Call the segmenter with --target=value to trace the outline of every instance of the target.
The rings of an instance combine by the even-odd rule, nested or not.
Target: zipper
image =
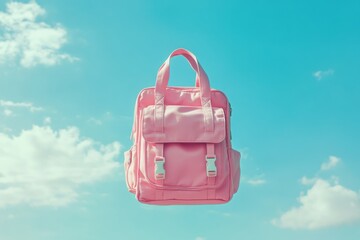
[[[232,114],[232,108],[230,102],[229,102],[230,116],[231,118]]]
[[[229,122],[229,126],[230,140],[231,142],[232,138],[231,125],[232,108],[230,103],[228,100],[229,106],[229,116],[230,114]]]

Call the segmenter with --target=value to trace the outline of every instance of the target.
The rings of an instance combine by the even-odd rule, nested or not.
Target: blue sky
[[[192,240],[235,239],[360,239],[360,183],[359,170],[360,114],[358,109],[360,104],[360,3],[356,1],[164,1],[72,1],[68,0],[0,1],[0,240],[47,239],[187,239]],[[143,88],[154,85],[157,70],[170,52],[179,47],[187,48],[196,54],[209,77],[211,86],[226,93],[233,107],[232,126],[234,148],[242,152],[240,189],[231,202],[225,205],[183,206],[160,207],[139,204],[126,189],[122,165],[122,153],[131,146],[130,137],[134,104],[138,92]],[[184,59],[176,58],[172,60],[171,85],[193,86],[195,75]]]

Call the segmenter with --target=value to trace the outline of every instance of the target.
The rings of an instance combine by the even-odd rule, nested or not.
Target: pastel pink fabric
[[[227,97],[219,90],[211,89],[207,76],[194,54],[184,49],[177,49],[168,57],[158,72],[155,87],[143,89],[139,94],[135,105],[133,131],[131,135],[134,142],[132,147],[124,153],[124,163],[126,183],[130,192],[134,193],[137,199],[142,203],[162,205],[183,204],[217,204],[229,202],[238,189],[240,178],[240,153],[232,148],[231,144],[230,121],[231,110]],[[167,87],[170,73],[170,58],[181,54],[187,59],[196,73],[196,80],[195,87],[190,88],[182,87]]]

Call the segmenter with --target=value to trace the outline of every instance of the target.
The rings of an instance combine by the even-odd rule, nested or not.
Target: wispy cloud
[[[313,73],[313,75],[317,80],[321,80],[326,77],[328,77],[334,74],[335,71],[333,69],[329,69],[327,70],[319,70]]]
[[[324,171],[334,168],[341,160],[339,157],[333,156],[329,156],[329,157],[328,161],[322,164],[321,166],[321,170]]]
[[[42,111],[43,109],[42,107],[34,106],[34,104],[30,102],[15,102],[11,101],[3,100],[0,99],[0,106],[2,107],[6,107],[7,109],[12,108],[24,108],[30,111],[31,112]]]
[[[204,237],[200,236],[199,236],[194,239],[196,240],[206,240]]]
[[[52,120],[51,117],[45,117],[43,121],[45,125],[47,125],[51,124]]]
[[[72,62],[78,60],[76,57],[60,52],[60,50],[67,41],[67,32],[64,27],[59,24],[52,26],[44,22],[38,20],[39,17],[45,15],[46,11],[33,0],[27,3],[13,1],[6,3],[6,12],[0,12],[0,26],[2,30],[2,35],[0,35],[0,64],[15,61],[19,61],[21,66],[28,68],[38,65],[45,65],[49,66],[57,64],[64,60]]]
[[[247,180],[247,183],[251,184],[249,185],[257,186],[262,185],[266,183],[266,180],[265,179],[257,178],[253,178],[255,179],[251,179]]]
[[[240,149],[241,155],[241,159],[242,161],[248,159],[249,155],[249,148],[245,147],[245,148]]]
[[[253,186],[259,186],[267,183],[266,179],[264,178],[264,174],[262,174],[251,178],[246,178],[244,179],[246,183],[247,183]]]
[[[13,114],[13,112],[11,110],[7,109],[6,108],[3,112],[4,115],[8,117],[8,116],[12,116]]]
[[[234,215],[233,213],[221,211],[209,210],[208,213],[211,214],[217,215],[223,217],[230,217]]]
[[[92,117],[88,119],[88,121],[89,123],[94,125],[98,125],[98,126],[103,124],[103,121],[99,119]]]
[[[99,116],[95,117],[91,117],[86,121],[89,123],[93,125],[95,125],[99,126],[105,124],[107,122],[114,120],[114,117],[112,113],[110,112],[106,112],[102,114]]]
[[[305,176],[304,176],[300,179],[300,183],[303,185],[313,185],[316,181],[318,179],[314,178],[308,178]]]
[[[0,185],[2,186],[0,190],[0,207],[23,204],[34,206],[63,206],[77,200],[79,196],[78,188],[83,185],[99,181],[113,174],[120,166],[117,160],[120,150],[120,145],[117,141],[107,145],[98,143],[91,139],[80,136],[79,130],[75,127],[70,127],[56,131],[47,126],[45,127],[33,126],[31,129],[22,131],[18,136],[11,136],[0,132]]]

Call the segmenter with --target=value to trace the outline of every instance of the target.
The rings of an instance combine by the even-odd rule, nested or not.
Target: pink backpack
[[[135,194],[136,198],[142,203],[162,205],[185,204],[218,204],[228,202],[237,191],[240,178],[240,153],[231,147],[231,139],[230,124],[231,108],[227,98],[224,93],[210,88],[208,77],[193,54],[185,49],[177,49],[169,56],[159,70],[157,75],[156,86],[143,89],[138,95],[135,107],[133,130],[131,135],[134,143],[130,150],[124,153],[125,178],[129,191]],[[177,55],[184,55],[196,73],[196,87],[189,88],[181,87],[168,87],[170,64],[170,58]]]

